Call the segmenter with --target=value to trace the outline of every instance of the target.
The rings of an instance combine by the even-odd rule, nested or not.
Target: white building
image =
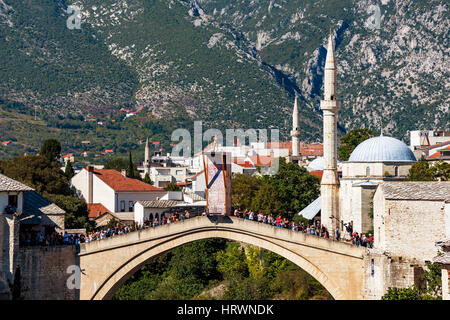
[[[169,166],[165,167],[165,166],[161,167],[152,166],[150,169],[150,173],[149,175],[155,186],[160,188],[164,188],[170,183],[176,183],[183,182],[187,179],[188,175],[189,169],[188,167],[181,167],[177,166],[173,167]]]
[[[373,196],[379,183],[386,181],[400,181],[404,180],[408,174],[409,170],[416,161],[416,159],[411,150],[402,142],[394,138],[385,136],[379,136],[366,140],[358,145],[352,153],[348,161],[342,163],[342,178],[340,179],[339,198],[339,220],[344,223],[353,222],[353,229],[357,232],[367,232],[373,228],[372,216],[373,206]]]
[[[178,191],[170,191],[160,199],[149,201],[136,201],[134,217],[137,223],[142,225],[146,219],[152,221],[156,218],[159,222],[163,216],[168,217],[171,212],[183,212],[187,210],[192,214],[198,214],[205,211],[206,205],[206,200],[196,194],[189,194]]]
[[[432,146],[438,144],[442,144],[442,143],[450,141],[450,131],[438,130],[415,130],[410,132],[410,147],[413,152],[416,148],[420,148],[428,146]]]
[[[99,203],[113,213],[120,212],[133,212],[135,202],[139,200],[153,200],[163,196],[166,192],[162,189],[153,186],[138,180],[129,178],[115,170],[105,169],[97,170],[92,167],[86,167],[73,177],[70,182],[71,186],[76,189],[77,194],[85,199],[88,204],[94,204]]]

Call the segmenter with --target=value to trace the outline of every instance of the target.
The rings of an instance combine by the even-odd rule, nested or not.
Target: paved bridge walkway
[[[364,261],[368,249],[349,244],[265,224],[234,217],[207,217],[203,216],[188,219],[183,222],[178,222],[142,230],[80,245],[79,262],[82,271],[81,278],[80,299],[109,299],[122,284],[153,257],[164,252],[193,241],[209,238],[221,238],[248,243],[271,251],[291,261],[306,271],[321,283],[335,299],[364,299]]]

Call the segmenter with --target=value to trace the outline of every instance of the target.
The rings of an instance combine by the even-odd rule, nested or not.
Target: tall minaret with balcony
[[[291,132],[292,142],[292,156],[297,158],[300,154],[300,148],[299,139],[300,135],[299,124],[299,118],[298,101],[297,96],[296,94],[295,98],[293,114],[293,127]]]
[[[327,53],[324,74],[324,98],[321,102],[321,109],[323,112],[323,136],[324,158],[324,168],[321,183],[321,219],[322,223],[328,230],[331,235],[339,225],[339,182],[337,170],[337,113],[340,107],[340,104],[337,97],[336,82],[336,67],[333,41],[331,31],[328,41]]]

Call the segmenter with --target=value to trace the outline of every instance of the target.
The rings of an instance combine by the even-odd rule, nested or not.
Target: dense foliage
[[[232,182],[232,204],[235,208],[250,209],[254,211],[260,211],[266,214],[270,213],[291,219],[300,211],[316,199],[320,193],[320,188],[319,179],[315,176],[311,175],[305,168],[300,167],[294,163],[286,163],[285,158],[280,158],[278,172],[273,175],[258,177],[253,175],[239,174],[233,175]]]
[[[413,165],[409,171],[407,178],[408,181],[449,181],[450,177],[450,164],[447,163],[441,160],[437,161],[432,164],[424,158],[423,157]]]
[[[366,140],[376,135],[375,131],[365,128],[360,129],[355,129],[350,131],[342,137],[340,139],[340,145],[338,151],[339,157],[341,161],[348,161],[349,158],[354,149],[361,143]]]
[[[90,230],[93,227],[88,218],[87,206],[84,200],[74,196],[72,191],[68,186],[68,178],[61,169],[59,163],[42,156],[31,155],[15,157],[13,160],[6,161],[4,160],[0,161],[0,172],[5,175],[11,178],[21,182],[33,188],[40,194],[66,211],[65,220],[65,228],[86,228]]]
[[[176,183],[171,182],[163,189],[166,191],[181,191],[180,185],[179,187]]]
[[[61,145],[59,141],[55,139],[48,139],[46,140],[45,140],[42,146],[40,151],[40,155],[46,158],[51,161],[55,160],[59,158],[61,153]]]
[[[272,299],[331,299],[329,293],[314,279],[304,271],[285,259],[266,250],[221,239],[206,239],[184,245],[164,254],[152,259],[117,291],[113,298],[123,300],[156,299],[237,299],[241,300]]]
[[[140,179],[140,174],[135,164],[133,163],[131,153],[129,153],[129,159],[123,158],[116,158],[109,161],[105,163],[104,168],[105,169],[111,169],[115,170],[119,172],[122,172],[122,170],[126,170],[126,172],[127,176],[131,178]]]
[[[437,263],[432,263],[428,261],[426,263],[426,268],[420,277],[423,282],[423,285],[419,286],[414,285],[408,288],[399,288],[393,287],[389,288],[386,294],[381,298],[384,300],[438,300],[442,299],[441,265]]]

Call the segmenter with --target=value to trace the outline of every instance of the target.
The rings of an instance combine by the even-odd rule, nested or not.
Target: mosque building
[[[347,224],[352,223],[354,231],[359,233],[373,230],[373,197],[379,184],[388,181],[400,181],[405,180],[409,170],[416,161],[415,156],[405,143],[395,138],[381,135],[367,140],[358,145],[352,153],[348,161],[344,162],[340,165],[342,173],[342,177],[338,177],[337,154],[337,114],[340,107],[340,103],[337,92],[336,76],[337,72],[333,41],[331,34],[329,35],[324,77],[324,98],[321,102],[321,108],[323,112],[323,124],[324,157],[320,160],[320,164],[323,168],[323,176],[321,182],[321,223],[332,232],[336,229],[343,230]]]

